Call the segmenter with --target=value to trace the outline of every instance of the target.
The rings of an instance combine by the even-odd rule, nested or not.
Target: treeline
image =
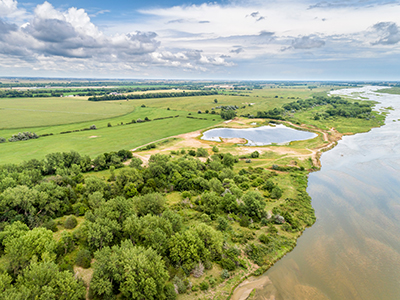
[[[157,154],[151,156],[147,167],[143,167],[143,162],[126,150],[99,155],[95,159],[72,152],[48,154],[44,160],[31,160],[19,165],[0,165],[0,293],[4,299],[85,299],[85,284],[74,277],[73,266],[91,267],[91,262],[94,257],[93,274],[89,287],[89,299],[115,299],[122,296],[129,299],[176,299],[177,294],[194,292],[215,287],[229,278],[236,269],[248,268],[248,259],[262,266],[275,257],[277,252],[294,248],[295,241],[277,233],[279,228],[291,232],[301,231],[315,221],[310,199],[305,192],[307,181],[306,173],[299,169],[291,170],[291,177],[299,193],[297,199],[287,199],[270,214],[265,210],[266,203],[281,198],[283,191],[274,181],[278,174],[259,168],[248,168],[235,172],[232,167],[240,160],[229,153],[214,153],[211,157],[206,149],[198,148],[194,155],[208,158],[204,163],[183,150],[173,156]],[[85,171],[108,169],[111,173],[107,180],[92,175],[84,176]],[[216,264],[220,265],[223,270],[219,276],[203,278],[203,274]],[[52,235],[59,227],[71,230],[62,232],[56,241]],[[167,204],[167,198],[170,193],[181,200]],[[129,166],[116,170],[128,158],[132,158]],[[62,224],[53,219],[69,215]],[[192,278],[202,278],[199,285],[192,284]],[[258,233],[263,226],[263,234]]]
[[[327,106],[326,110],[317,114],[314,119],[325,118],[332,116],[340,116],[348,118],[369,118],[371,114],[373,104],[370,102],[360,102],[356,101],[352,102],[340,97],[332,97],[314,96],[313,98],[302,100],[302,99],[285,104],[280,108],[276,108],[266,111],[258,111],[256,115],[257,118],[267,118],[281,120],[285,120],[285,118],[288,114],[303,110],[306,110],[321,106]]]
[[[194,91],[190,92],[182,91],[184,92],[154,93],[139,94],[119,95],[107,95],[100,97],[91,97],[87,100],[92,101],[104,101],[119,100],[136,99],[140,99],[163,98],[184,97],[195,96],[199,96],[216,95],[219,93],[216,91]]]

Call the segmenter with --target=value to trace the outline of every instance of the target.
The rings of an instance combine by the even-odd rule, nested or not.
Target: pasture
[[[131,149],[156,140],[209,127],[218,124],[223,121],[218,114],[211,114],[211,108],[222,105],[236,105],[242,108],[237,111],[237,115],[246,114],[254,114],[259,110],[273,109],[298,98],[304,99],[316,92],[329,91],[328,87],[311,90],[304,88],[292,88],[286,87],[247,91],[239,91],[239,95],[231,95],[223,94],[219,95],[187,97],[93,102],[87,101],[87,97],[61,98],[12,98],[0,99],[0,137],[9,138],[14,134],[25,131],[31,131],[39,135],[48,134],[53,134],[34,140],[0,144],[0,163],[15,163],[34,158],[42,158],[48,153],[74,150],[92,157],[105,152],[115,151],[121,149]],[[153,121],[143,123],[127,124],[139,118],[143,120],[147,118]],[[98,130],[80,131],[94,124]],[[174,117],[169,119],[153,120],[166,117]],[[60,132],[76,131],[70,133],[60,134]],[[203,113],[209,109],[209,114]],[[199,109],[202,113],[198,114]]]

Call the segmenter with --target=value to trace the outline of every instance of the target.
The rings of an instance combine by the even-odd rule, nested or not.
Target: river
[[[400,120],[400,95],[380,94],[374,92],[378,87],[366,87],[334,91],[338,95],[355,95],[359,93],[364,97],[381,102],[377,108],[391,106],[396,109],[390,112],[383,127],[373,129],[367,133],[344,137],[335,148],[323,154],[321,158],[322,167],[320,171],[310,174],[308,192],[312,198],[312,204],[316,211],[317,221],[312,227],[307,229],[299,239],[295,249],[278,262],[261,277],[251,279],[247,286],[257,287],[256,299],[335,299],[389,300],[400,299]],[[235,293],[234,299],[243,299]]]

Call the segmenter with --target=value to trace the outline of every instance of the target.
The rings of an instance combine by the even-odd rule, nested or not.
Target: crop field
[[[87,101],[87,97],[56,97],[58,98],[51,97],[47,98],[4,98],[0,99],[0,129],[15,128],[24,128],[55,125],[73,123],[110,118],[117,116],[126,114],[134,110],[134,106],[130,102],[122,103],[105,102],[97,103]]]

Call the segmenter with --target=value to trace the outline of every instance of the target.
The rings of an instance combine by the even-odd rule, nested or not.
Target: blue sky
[[[212,2],[167,0],[129,1],[57,0],[24,2],[16,0],[0,0],[0,76],[83,77],[113,78],[165,79],[299,80],[399,80],[400,70],[400,1],[344,0],[325,1],[313,0],[248,0],[216,1]]]

